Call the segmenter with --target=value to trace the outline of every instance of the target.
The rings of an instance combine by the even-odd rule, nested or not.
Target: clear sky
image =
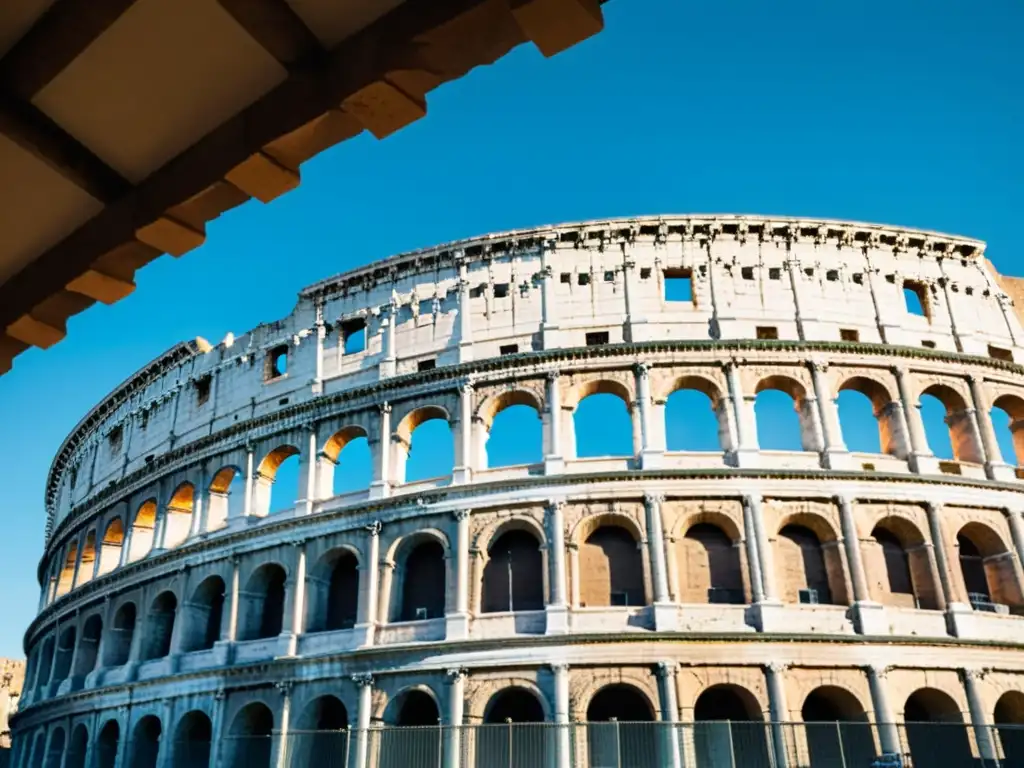
[[[321,155],[302,168],[302,187],[266,207],[253,201],[208,226],[209,244],[177,260],[165,256],[139,273],[136,293],[113,307],[97,306],[69,322],[69,338],[46,352],[29,351],[0,380],[0,419],[6,492],[0,499],[5,531],[0,544],[1,607],[0,656],[22,656],[22,633],[35,611],[39,593],[35,574],[44,530],[43,490],[49,462],[65,436],[92,405],[138,368],[178,341],[201,335],[214,342],[289,313],[300,288],[325,276],[399,252],[490,231],[592,218],[656,213],[723,212],[832,217],[928,228],[987,240],[989,254],[1001,272],[1024,274],[1020,256],[1024,180],[1024,6],[1016,0],[976,2],[684,2],[680,0],[613,0],[605,6],[606,31],[550,61],[528,46],[430,95],[428,117],[381,142],[365,134]]]

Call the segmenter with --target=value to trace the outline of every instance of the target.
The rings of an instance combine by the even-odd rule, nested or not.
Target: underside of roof
[[[0,375],[28,346],[48,347],[65,337],[66,319],[98,301],[111,304],[133,291],[135,271],[164,253],[177,257],[204,243],[206,222],[253,197],[265,203],[299,185],[299,165],[328,147],[367,130],[380,139],[426,115],[426,94],[477,66],[492,63],[517,45],[531,41],[548,57],[602,30],[601,0],[114,0],[21,0],[0,5],[0,228]]]

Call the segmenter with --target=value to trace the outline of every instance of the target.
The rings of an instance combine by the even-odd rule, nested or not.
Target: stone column
[[[189,539],[194,538],[206,530],[206,523],[210,480],[208,474],[208,468],[205,462],[201,465],[198,485],[194,488],[193,507],[190,522]],[[97,556],[97,563],[101,559]]]
[[[230,643],[234,643],[237,638],[237,632],[240,592],[240,574],[239,559],[236,557],[232,557],[232,573],[231,577],[227,628],[227,636],[225,640]]]
[[[368,768],[369,731],[372,711],[372,694],[373,678],[371,674],[366,673],[351,676],[353,681],[359,689],[355,759],[352,768]]]
[[[318,441],[316,425],[310,423],[307,427],[308,433],[306,459],[305,497],[304,504],[300,506],[306,514],[312,514],[314,502],[317,498],[317,477],[319,464],[318,457]]]
[[[288,757],[289,752],[288,747],[292,682],[287,681],[276,682],[275,686],[281,693],[281,711],[277,731],[272,738],[274,754],[271,760],[271,765],[277,768],[287,768],[289,762]]]
[[[579,547],[575,542],[571,542],[566,545],[569,553],[569,569],[571,586],[570,605],[572,609],[576,609],[580,607],[580,578],[579,555]]]
[[[885,623],[883,606],[872,600],[866,577],[862,556],[860,535],[857,529],[851,498],[839,494],[834,500],[839,508],[846,556],[849,567],[853,595],[855,623],[858,632],[871,635],[888,634]]]
[[[396,342],[398,312],[397,297],[393,294],[387,309],[387,316],[380,322],[383,336],[383,356],[379,364],[378,375],[382,379],[394,376],[396,372],[397,361]]]
[[[569,665],[564,663],[553,663],[551,667],[554,678],[554,688],[555,722],[557,730],[556,751],[556,768],[570,768],[572,762],[570,714],[570,696]]]
[[[683,765],[678,728],[679,711],[677,687],[677,662],[663,661],[657,664],[656,670],[661,686],[661,704],[662,720],[665,724],[662,741],[664,753],[663,760],[667,760],[670,768],[682,768]]]
[[[253,510],[254,484],[255,479],[254,458],[254,446],[247,443],[246,448],[247,453],[246,464],[243,516],[247,519],[251,517]]]
[[[562,446],[562,413],[559,382],[559,373],[552,371],[547,374],[547,406],[549,422],[549,427],[548,431],[549,439],[545,457],[545,474],[561,474],[564,470],[564,456]]]
[[[645,493],[644,499],[647,521],[647,537],[650,556],[654,598],[655,630],[674,630],[678,627],[677,606],[671,602],[669,594],[666,564],[662,514],[663,494]]]
[[[762,499],[760,495],[752,494],[744,497],[745,511],[748,511],[756,544],[756,558],[760,566],[764,600],[770,602],[778,602],[775,579],[774,560],[768,535],[764,525]],[[749,530],[746,535],[750,537],[751,533]]]
[[[370,487],[370,498],[383,498],[390,495],[391,472],[391,405],[387,401],[378,405],[380,417],[378,435],[378,454],[375,458],[374,477]]]
[[[990,479],[996,480],[1011,481],[1015,479],[1015,473],[1014,468],[1007,464],[1003,459],[991,418],[991,408],[985,393],[982,379],[974,375],[969,375],[968,380],[970,388],[982,445],[986,458],[986,473]]]
[[[764,580],[762,574],[762,569],[760,561],[758,539],[753,519],[754,511],[751,504],[750,505],[745,498],[742,503],[744,520],[744,539],[748,564],[752,603],[757,604],[764,602],[765,598],[764,589]]]
[[[772,722],[771,728],[775,755],[775,768],[788,768],[788,755],[784,722],[788,721],[788,707],[786,701],[783,673],[789,666],[775,661],[764,666],[766,678],[770,715]]]
[[[296,551],[296,564],[294,573],[292,609],[290,625],[285,631],[287,638],[287,647],[286,656],[293,657],[297,655],[297,647],[298,639],[304,630],[305,599],[307,586],[306,581],[306,547],[304,541],[294,543]]]
[[[794,307],[794,316],[798,337],[800,341],[806,340],[800,296],[800,284],[802,280],[800,273],[800,262],[798,257],[794,254],[792,248],[794,242],[790,239],[787,243],[787,249],[788,253],[787,258],[784,264],[789,275]]]
[[[734,360],[725,364],[729,394],[736,410],[735,417],[738,446],[736,450],[737,465],[741,467],[756,466],[757,455],[759,450],[756,431],[756,424],[752,418],[753,411],[745,401],[741,380],[739,374],[738,365]]]
[[[316,299],[315,308],[314,332],[316,340],[315,349],[315,372],[311,390],[315,394],[321,394],[323,390],[324,346],[327,333],[323,312],[324,299]],[[338,338],[339,356],[343,349],[344,342],[340,332]]]
[[[551,234],[545,238],[540,250],[542,282],[541,286],[542,294],[542,317],[541,328],[542,348],[547,349],[557,347],[558,307],[555,294],[557,284],[554,277],[553,255],[557,247],[557,235]]]
[[[468,278],[468,266],[466,262],[459,263],[458,295],[459,345],[459,363],[471,361],[473,357],[473,345],[472,314],[470,288],[470,282]],[[464,253],[459,256],[464,259]]]
[[[469,526],[470,510],[461,509],[454,512],[454,516],[457,523],[456,540],[456,573],[455,584],[456,590],[455,613],[446,616],[446,641],[468,638],[469,620],[468,604],[469,600]]]
[[[375,521],[366,527],[368,543],[366,560],[360,567],[360,598],[357,603],[357,621],[355,629],[360,639],[356,643],[358,647],[372,646],[375,641],[379,596],[379,555],[381,522]]]
[[[835,469],[849,469],[849,454],[843,440],[843,436],[836,401],[829,387],[825,374],[828,365],[822,361],[812,361],[810,365],[813,386],[819,409],[824,441],[824,460],[826,468]]]
[[[942,596],[948,610],[955,611],[969,610],[954,586],[953,575],[950,569],[946,549],[946,540],[941,519],[942,505],[931,502],[927,502],[926,507],[930,535]]]
[[[819,408],[818,401],[814,395],[809,394],[804,396],[799,404],[799,410],[801,425],[801,440],[803,450],[816,452],[824,456],[825,452],[825,442]]]
[[[638,363],[634,368],[637,392],[637,402],[639,410],[640,440],[640,459],[641,467],[645,469],[661,467],[664,451],[664,446],[658,447],[651,421],[652,407],[650,384],[650,366],[646,363]]]
[[[915,401],[911,393],[906,370],[901,367],[894,367],[894,371],[898,387],[899,395],[907,422],[910,445],[909,461],[912,470],[919,473],[937,471],[937,463],[928,446],[924,431],[920,410],[921,406],[919,400]]]
[[[472,412],[473,392],[473,386],[469,381],[459,385],[460,403],[460,412],[456,451],[456,459],[452,474],[454,484],[463,484],[471,482],[473,469],[472,463],[473,449],[473,416]]]
[[[899,733],[895,716],[889,702],[885,681],[889,668],[875,665],[870,665],[864,668],[867,673],[874,714],[875,724],[878,731],[880,745],[883,752],[898,753],[902,751]]]
[[[1016,555],[1019,563],[1024,564],[1024,523],[1021,511],[1016,509],[1005,509],[1004,512],[1007,516]]]
[[[446,768],[460,768],[461,762],[461,729],[463,721],[466,670],[462,668],[455,668],[447,670],[449,684],[449,697],[448,724],[444,764]]]
[[[552,500],[548,506],[548,534],[550,543],[549,574],[550,594],[546,608],[546,634],[565,634],[568,630],[568,611],[566,589],[566,575],[564,517],[564,501]]]
[[[965,690],[972,724],[978,746],[979,752],[984,764],[998,765],[998,754],[992,736],[984,702],[978,687],[978,681],[984,677],[986,670],[965,668],[960,671]]]

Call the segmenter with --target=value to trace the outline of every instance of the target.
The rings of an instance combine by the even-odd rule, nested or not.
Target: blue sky
[[[0,555],[4,589],[0,655],[20,657],[22,632],[34,614],[39,594],[35,576],[44,527],[42,496],[47,468],[62,439],[94,403],[136,369],[178,341],[200,335],[213,341],[288,314],[301,287],[326,276],[400,251],[496,230],[599,217],[718,211],[845,218],[934,229],[983,238],[1000,270],[1024,275],[1019,256],[1024,184],[1024,6],[1014,0],[959,2],[766,3],[747,1],[613,0],[604,7],[608,27],[601,35],[549,61],[529,46],[430,95],[428,118],[381,142],[364,135],[331,150],[304,166],[302,187],[268,206],[252,202],[209,225],[209,244],[177,260],[165,256],[139,273],[136,293],[114,307],[96,307],[70,322],[68,339],[46,352],[32,351],[18,358],[13,372],[0,378],[0,409],[6,489],[0,507],[6,525]]]

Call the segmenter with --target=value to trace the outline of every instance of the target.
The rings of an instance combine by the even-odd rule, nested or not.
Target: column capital
[[[983,668],[966,667],[959,670],[965,680],[969,680],[975,682],[982,680],[993,670],[987,667]]]
[[[381,521],[376,520],[365,526],[365,529],[368,533],[370,537],[377,537],[381,534],[382,525]]]
[[[555,662],[548,665],[554,673],[559,674],[563,674],[568,672],[571,666],[566,662]]]
[[[474,385],[472,380],[467,379],[459,383],[458,388],[459,394],[462,396],[468,395],[472,395],[474,391]]]
[[[471,514],[471,510],[467,509],[459,509],[452,512],[456,521],[461,523],[469,518]]]
[[[787,663],[775,661],[771,661],[763,665],[765,671],[775,674],[779,674],[784,672],[792,666]]]
[[[890,672],[894,669],[893,665],[868,664],[863,667],[864,671],[880,680],[884,680]]]
[[[227,694],[225,688],[217,688],[212,696],[215,701],[222,701],[226,698]]]
[[[549,513],[554,513],[565,509],[567,501],[563,498],[554,499],[553,498],[548,500],[547,506]]]
[[[841,508],[845,506],[851,506],[855,500],[854,498],[845,494],[836,494],[831,497],[835,504]]]
[[[634,364],[633,368],[636,375],[642,378],[645,378],[649,376],[651,367],[652,367],[650,363],[641,361]]]
[[[360,688],[372,687],[374,679],[372,673],[358,673],[352,675],[351,678],[352,682],[356,684]]]
[[[560,377],[560,371],[551,370],[546,372],[545,376],[546,376],[547,381],[552,382],[556,382]]]
[[[665,494],[658,492],[644,492],[644,502],[647,507],[659,506],[665,502]]]
[[[284,698],[290,696],[293,686],[293,681],[279,681],[275,683],[275,688],[281,693]]]
[[[378,404],[378,410],[381,415],[390,414],[392,411],[392,407],[390,403],[386,401]]]
[[[312,419],[307,419],[301,422],[301,427],[306,431],[315,433],[317,429],[317,425]]]
[[[809,370],[815,373],[825,373],[829,368],[829,364],[827,361],[820,359],[813,359],[806,362]]]
[[[451,684],[457,684],[466,678],[468,674],[468,669],[461,667],[457,667],[453,668],[446,669],[446,676]]]
[[[679,666],[677,662],[671,661],[659,661],[655,666],[655,671],[658,676],[662,678],[674,677],[676,674]]]

